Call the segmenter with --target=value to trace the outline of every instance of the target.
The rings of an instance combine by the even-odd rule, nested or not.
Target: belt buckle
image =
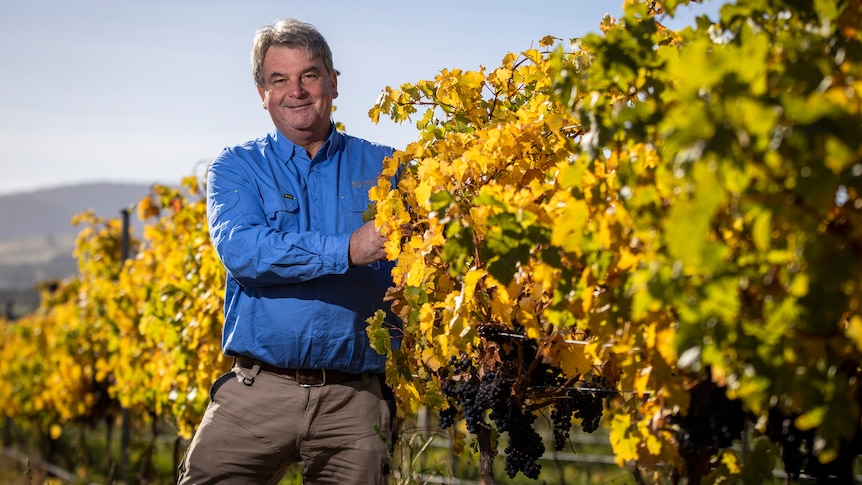
[[[320,369],[322,376],[321,382],[317,384],[313,384],[305,382],[302,382],[300,374],[300,369],[297,369],[295,377],[298,384],[302,387],[308,388],[317,387],[322,387],[326,385],[326,369]]]

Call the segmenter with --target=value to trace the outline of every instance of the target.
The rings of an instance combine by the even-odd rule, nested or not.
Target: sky
[[[548,0],[533,3],[521,1],[437,0],[417,3],[391,0],[332,0],[325,2],[281,0],[151,0],[136,2],[108,0],[1,0],[0,13],[0,195],[89,182],[156,183],[176,185],[186,176],[203,174],[206,164],[223,149],[263,135],[274,129],[251,78],[250,51],[254,31],[278,18],[293,17],[314,24],[329,41],[336,67],[340,72],[334,119],[343,123],[348,133],[401,149],[418,134],[412,123],[398,125],[382,117],[379,124],[372,123],[367,113],[383,89],[432,78],[445,67],[473,70],[498,67],[505,53],[532,49],[545,34],[567,39],[597,31],[603,15],[620,16],[622,0]],[[706,13],[713,17],[721,2],[715,0],[679,14],[670,26],[689,25],[695,14]]]

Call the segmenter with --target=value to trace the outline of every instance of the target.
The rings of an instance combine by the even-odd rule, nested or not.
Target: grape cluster
[[[494,428],[500,433],[507,433],[508,444],[505,449],[505,473],[513,479],[519,471],[529,478],[538,479],[542,467],[537,462],[546,451],[541,435],[534,428],[537,415],[527,404],[554,402],[551,417],[554,424],[554,448],[561,451],[569,437],[573,418],[579,419],[584,432],[593,432],[598,428],[603,412],[603,391],[611,388],[600,377],[590,376],[588,382],[578,378],[576,383],[558,367],[545,361],[536,341],[525,337],[523,327],[507,328],[490,324],[479,326],[478,333],[483,340],[483,351],[475,362],[468,354],[450,358],[448,365],[438,369],[439,387],[449,406],[439,412],[439,425],[444,429],[452,426],[459,415],[463,418],[469,432],[478,437]]]
[[[505,471],[510,478],[514,478],[519,471],[529,478],[537,480],[542,466],[536,462],[544,453],[545,449],[541,436],[532,428],[536,417],[534,413],[523,410],[520,406],[510,405],[504,421],[499,415],[494,419],[498,426],[498,431],[507,431],[509,440],[508,444],[504,451],[505,455]],[[499,423],[504,423],[504,429],[500,429]]]
[[[438,419],[439,425],[441,429],[446,429],[454,425],[455,420],[457,415],[457,408],[453,406],[449,406],[439,412]]]
[[[486,425],[484,414],[489,406],[489,401],[495,394],[495,389],[491,388],[493,378],[487,378],[488,374],[482,378],[478,378],[469,358],[465,357],[459,359],[453,358],[450,363],[458,379],[448,379],[445,370],[441,375],[441,391],[450,401],[450,406],[439,413],[439,425],[444,429],[452,425],[458,408],[460,409],[468,430],[471,434],[478,434],[482,427]]]
[[[748,416],[743,408],[741,401],[728,398],[724,388],[705,378],[690,389],[690,404],[686,414],[677,413],[669,417],[669,422],[675,426],[679,451],[686,464],[690,476],[700,476],[703,470],[708,469],[708,463],[712,455],[722,449],[730,447],[734,440],[740,439]]]
[[[601,391],[595,390],[589,391],[576,391],[578,396],[577,403],[577,409],[575,413],[575,417],[581,419],[581,426],[584,432],[591,433],[598,429],[603,413],[603,398]]]
[[[574,400],[566,396],[557,400],[554,405],[554,409],[551,412],[551,419],[553,428],[554,446],[555,450],[560,451],[564,448],[569,439],[572,425],[572,418],[574,411]]]
[[[753,419],[750,413],[746,412],[739,400],[728,398],[724,388],[707,379],[700,382],[691,388],[689,409],[685,415],[677,414],[670,417],[670,422],[675,426],[680,454],[684,459],[689,477],[702,477],[709,468],[711,459],[719,450],[730,447],[734,440],[740,439],[747,423]],[[835,459],[827,463],[821,463],[815,452],[816,429],[801,430],[794,425],[798,414],[788,414],[773,406],[768,412],[765,434],[768,439],[781,447],[781,457],[789,480],[797,481],[803,476],[814,480],[818,483],[854,483],[854,464],[858,455],[862,454],[862,427],[856,422],[852,440],[842,442]]]
[[[604,380],[600,379],[593,380],[593,388],[588,390],[575,388],[564,389],[554,402],[550,417],[553,425],[554,449],[558,451],[563,449],[569,438],[573,417],[581,420],[581,427],[584,432],[591,433],[598,429],[603,413],[603,402]]]
[[[787,475],[793,480],[799,480],[801,475],[816,479],[816,483],[854,483],[854,463],[862,451],[862,428],[857,424],[852,440],[842,442],[835,459],[827,463],[821,463],[815,454],[814,442],[816,438],[816,429],[800,430],[794,425],[797,415],[786,415],[774,406],[769,410],[767,422],[766,433],[770,440],[781,446],[781,456]]]
[[[489,409],[494,407],[498,403],[507,401],[511,391],[511,384],[501,371],[497,370],[491,370],[484,373],[480,380],[479,389],[476,396],[477,405],[485,409]]]
[[[485,413],[490,410],[489,416],[499,433],[508,433],[508,445],[505,450],[505,471],[512,478],[519,472],[530,478],[537,479],[542,467],[536,462],[544,453],[545,448],[541,436],[533,428],[536,416],[511,398],[512,390],[511,384],[500,368],[487,370],[480,376],[468,357],[458,359],[452,358],[449,363],[453,371],[452,378],[444,368],[438,373],[441,391],[449,400],[450,405],[439,412],[439,425],[445,429],[452,425],[459,408],[469,432],[476,435],[485,427],[489,426],[485,419]]]

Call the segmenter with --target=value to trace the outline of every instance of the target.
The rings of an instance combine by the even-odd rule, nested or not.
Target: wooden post
[[[121,414],[120,458],[119,465],[120,476],[123,477],[127,470],[129,463],[131,432],[131,418],[129,410],[125,407],[121,407]],[[124,265],[126,261],[130,256],[130,211],[127,209],[121,209],[122,221],[121,250],[121,264]]]

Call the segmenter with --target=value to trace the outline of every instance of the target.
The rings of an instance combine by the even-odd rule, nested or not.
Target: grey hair
[[[251,55],[253,79],[257,86],[263,87],[264,82],[263,75],[263,61],[267,51],[273,45],[283,46],[293,48],[305,48],[313,59],[322,59],[329,73],[334,72],[331,49],[325,39],[313,25],[294,19],[278,19],[271,24],[260,28],[255,34]]]

